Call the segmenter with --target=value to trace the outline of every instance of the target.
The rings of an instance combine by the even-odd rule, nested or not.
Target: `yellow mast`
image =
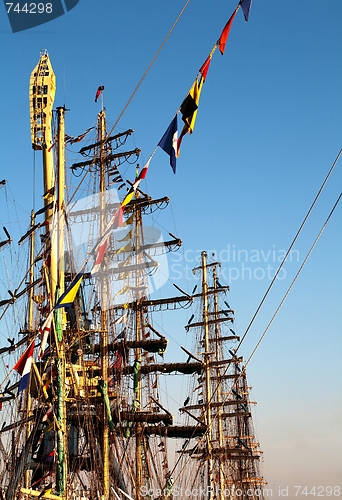
[[[42,150],[43,154],[44,188],[44,201],[46,207],[55,200],[54,188],[55,184],[52,145],[53,147],[52,130],[52,113],[56,87],[56,80],[47,51],[41,52],[39,61],[37,65],[31,73],[29,94],[30,110],[31,142],[34,150]],[[51,297],[54,303],[57,280],[57,253],[55,248],[51,248],[50,285]],[[47,210],[45,215],[46,219],[51,219],[53,212],[53,207]]]
[[[64,273],[64,257],[65,251],[64,246],[65,208],[65,153],[64,143],[65,131],[65,107],[57,107],[58,127],[58,186],[57,207],[58,219],[57,223],[58,243],[58,252],[57,256],[58,266],[58,283],[60,294],[63,294],[65,290]]]
[[[49,292],[51,304],[55,304],[57,287],[59,292],[64,293],[64,198],[65,176],[64,143],[65,138],[64,117],[65,109],[60,107],[57,112],[58,116],[58,160],[57,171],[59,180],[56,193],[56,188],[52,148],[54,144],[52,136],[52,115],[56,86],[56,80],[48,54],[45,50],[40,55],[39,62],[31,73],[29,94],[30,100],[31,143],[34,150],[41,150],[43,155],[43,167],[45,218],[53,223],[45,231],[50,234],[51,249],[50,254],[49,279],[47,285]],[[66,495],[67,473],[67,449],[65,388],[66,366],[63,334],[64,314],[59,310],[55,315],[55,332],[57,356],[56,366],[57,370],[57,389],[58,393],[57,412],[58,429],[57,434],[57,449],[58,459],[57,463],[56,484],[57,493],[61,496]],[[53,203],[57,199],[57,217],[53,221],[54,208]]]
[[[100,235],[104,234],[106,223],[105,208],[106,210],[105,197],[106,190],[105,181],[105,137],[106,133],[105,112],[103,108],[98,117],[100,132],[100,184],[99,188],[100,194]],[[101,280],[101,366],[101,376],[106,385],[108,378],[108,342],[107,319],[107,282],[104,275]],[[109,498],[110,489],[109,470],[109,429],[105,409],[103,409],[102,423],[103,427],[102,452],[103,456],[103,499],[106,500]]]

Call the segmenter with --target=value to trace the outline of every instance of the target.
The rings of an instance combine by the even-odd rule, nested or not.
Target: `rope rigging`
[[[298,237],[302,230],[320,195],[323,189],[334,169],[342,153],[342,148],[338,154],[332,165],[321,186],[307,213],[296,234],[287,251],[276,272],[261,301],[248,326],[237,347],[236,352],[238,351],[242,344],[256,317],[260,310],[277,277],[285,262]]]

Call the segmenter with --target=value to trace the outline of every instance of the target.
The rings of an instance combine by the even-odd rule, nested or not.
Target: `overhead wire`
[[[266,334],[278,313],[284,303],[292,288],[299,275],[306,263],[318,241],[326,226],[334,211],[340,200],[342,194],[341,192],[335,203],[316,238],[313,243],[303,261],[300,267],[288,288],[272,317],[260,338],[252,352],[249,357],[243,368],[244,371],[246,368]]]
[[[300,226],[297,232],[281,262],[277,270],[257,308],[251,320],[236,349],[237,353],[247,335],[262,306],[274,283],[278,276],[280,271],[285,263],[287,258],[304,226],[318,199],[323,189],[334,169],[342,153],[342,149],[341,148],[331,167],[322,184],[311,205]]]

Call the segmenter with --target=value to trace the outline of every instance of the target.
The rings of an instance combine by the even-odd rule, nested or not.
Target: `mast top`
[[[31,139],[33,149],[38,150],[49,148],[52,146],[51,132],[52,112],[56,89],[56,78],[52,68],[48,53],[45,49],[40,52],[40,58],[38,63],[31,74],[29,91],[30,109]]]

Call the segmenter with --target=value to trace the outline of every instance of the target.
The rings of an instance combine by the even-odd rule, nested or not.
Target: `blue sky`
[[[236,329],[242,336],[269,283],[267,265],[276,268],[278,256],[287,249],[341,147],[342,7],[340,0],[253,0],[249,23],[245,22],[240,11],[235,18],[223,57],[216,51],[202,92],[194,134],[184,138],[175,176],[172,172],[166,154],[158,149],[151,163],[144,187],[151,195],[171,197],[171,209],[157,220],[184,241],[183,249],[170,265],[170,275],[183,289],[192,290],[193,282],[187,279],[184,266],[194,267],[201,249],[222,259],[222,281],[231,285],[229,301],[236,313]],[[0,9],[1,77],[1,178],[7,178],[8,205],[1,191],[1,223],[13,231],[25,232],[32,203],[33,155],[30,143],[28,97],[29,76],[43,48],[48,50],[57,79],[56,105],[67,105],[67,134],[76,136],[95,123],[100,106],[93,101],[98,85],[105,85],[104,99],[109,123],[114,123],[183,6],[183,1],[134,0],[118,3],[113,0],[82,0],[69,14],[40,27],[12,34],[4,9]],[[248,373],[256,401],[256,429],[264,454],[264,473],[276,497],[278,486],[289,486],[289,498],[294,497],[293,485],[314,486],[341,485],[341,362],[341,210],[338,206],[294,288],[250,365]],[[118,125],[117,132],[131,127],[135,130],[133,146],[142,149],[141,164],[148,159],[181,103],[236,5],[232,0],[192,0]],[[341,160],[337,165],[296,245],[292,260],[286,263],[283,279],[277,281],[241,349],[246,358],[266,326],[341,191]],[[35,206],[40,209],[42,188],[37,188]],[[183,335],[183,318],[179,321],[177,343]],[[125,177],[134,178],[134,167],[123,171]],[[177,345],[170,342],[170,353],[176,353]],[[69,153],[69,160],[76,158],[75,153]]]

